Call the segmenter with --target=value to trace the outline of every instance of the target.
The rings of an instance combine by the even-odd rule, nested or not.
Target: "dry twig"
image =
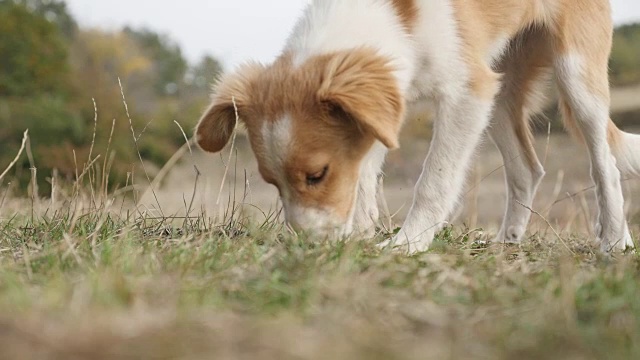
[[[25,148],[26,143],[28,139],[28,130],[26,130],[23,135],[23,138],[22,143],[20,149],[18,153],[14,159],[0,176],[0,182],[15,164],[16,164]]]

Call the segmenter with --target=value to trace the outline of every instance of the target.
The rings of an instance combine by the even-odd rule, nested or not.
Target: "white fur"
[[[461,51],[461,43],[451,1],[418,1],[419,18],[412,38],[406,34],[389,0],[315,0],[309,6],[287,43],[286,50],[294,55],[295,63],[300,64],[310,57],[334,51],[367,46],[377,47],[381,53],[390,56],[396,69],[395,76],[406,100],[412,104],[430,99],[435,102],[438,114],[435,137],[421,177],[416,186],[414,201],[404,226],[396,241],[410,251],[424,250],[429,247],[435,233],[448,219],[455,206],[464,182],[466,169],[482,133],[489,122],[493,102],[475,98],[468,88],[469,72]],[[355,229],[361,230],[371,229],[378,214],[376,198],[377,177],[380,173],[386,152],[378,143],[371,151],[361,166],[358,194],[352,218]],[[503,53],[508,43],[506,39],[498,39],[492,51],[486,57],[492,61]]]
[[[328,236],[336,236],[340,237],[351,232],[352,228],[339,219],[334,217],[331,212],[323,209],[304,207],[294,203],[289,199],[285,198],[283,201],[285,216],[290,224],[297,230],[312,230],[317,234],[322,234]]]
[[[619,148],[614,149],[614,155],[617,160],[617,166],[621,173],[626,176],[631,176],[640,177],[640,135],[627,133],[622,133],[622,141]]]
[[[468,77],[468,72],[466,64],[460,54],[461,48],[461,41],[459,37],[453,8],[449,0],[417,2],[419,13],[419,20],[415,30],[414,40],[416,45],[416,69],[410,90],[406,97],[408,102],[413,103],[427,101],[436,101],[441,98],[454,99],[466,91],[466,81]]]
[[[500,93],[496,100],[492,123],[489,129],[489,135],[501,153],[504,163],[505,181],[507,185],[507,198],[505,212],[501,227],[494,241],[500,243],[517,243],[521,241],[531,217],[531,213],[529,209],[533,207],[533,201],[540,182],[546,173],[534,153],[530,163],[526,149],[520,144],[514,124],[519,123],[525,124],[530,120],[530,116],[543,110],[546,100],[544,95],[552,72],[543,69],[536,79],[530,79],[531,83],[527,86],[528,92],[524,94],[520,67],[507,68],[503,79],[504,83]],[[520,61],[520,55],[514,57],[511,61]]]
[[[265,121],[262,130],[263,141],[265,148],[265,166],[273,170],[275,176],[280,178],[275,179],[280,185],[280,190],[286,218],[289,223],[296,229],[315,229],[321,233],[341,236],[352,231],[351,220],[346,224],[338,219],[330,210],[317,208],[304,207],[294,202],[294,190],[289,188],[289,183],[285,177],[285,162],[289,155],[290,147],[292,140],[292,128],[291,119],[288,115],[284,117],[274,122]]]
[[[513,127],[512,122],[518,111],[511,102],[509,92],[498,98],[492,125],[489,130],[490,136],[503,156],[505,171],[505,177],[507,185],[507,202],[505,214],[501,228],[494,242],[502,243],[519,243],[525,232],[531,216],[531,211],[525,207],[531,208],[537,188],[544,175],[544,170],[538,161],[533,168],[529,164],[524,150],[520,144]],[[528,116],[525,112],[519,115],[525,117],[524,121],[528,121]],[[521,118],[514,121],[522,121]]]
[[[419,1],[418,5],[420,13],[420,19],[416,29],[415,41],[419,46],[418,61],[419,65],[408,100],[414,102],[420,102],[427,98],[435,103],[436,115],[435,131],[430,150],[424,165],[422,173],[416,185],[413,203],[401,231],[390,243],[410,252],[422,251],[428,249],[436,232],[446,224],[457,203],[463,186],[468,165],[484,130],[489,122],[493,101],[478,99],[468,90],[469,72],[461,51],[461,41],[458,35],[457,24],[450,1]],[[496,53],[504,51],[506,41],[500,41]],[[499,55],[487,54],[487,58]]]
[[[406,90],[410,84],[414,69],[414,48],[412,40],[406,33],[390,2],[386,0],[313,0],[306,9],[303,16],[296,25],[292,34],[288,40],[285,50],[294,53],[294,63],[300,64],[312,56],[365,46],[369,46],[379,49],[380,53],[393,59],[392,66],[396,69],[395,73],[400,89]]]
[[[399,88],[404,95],[409,90],[415,69],[415,45],[412,38],[407,34],[391,3],[387,0],[314,0],[307,8],[288,39],[285,51],[294,54],[294,64],[301,64],[311,57],[337,51],[367,46],[378,49],[380,54],[390,57]],[[377,179],[382,167],[387,150],[382,144],[376,143],[362,162],[360,172],[359,181],[355,189],[356,196],[349,219],[339,231],[345,234],[355,230],[361,233],[372,234],[375,229],[375,223],[379,213],[376,200],[377,186]],[[287,218],[291,222],[316,228],[332,228],[334,223],[333,215],[326,211],[297,208],[292,205]]]
[[[290,117],[286,116],[274,122],[265,121],[262,130],[262,134],[266,157],[265,159],[267,167],[274,170],[274,176],[284,176],[285,172],[284,166],[289,152],[292,139],[292,129]],[[279,183],[286,184],[285,178],[278,179]],[[289,192],[286,189],[281,189],[281,191]],[[286,193],[282,195],[287,195]]]
[[[378,178],[388,150],[380,142],[376,142],[363,161],[361,166],[357,190],[357,198],[353,214],[353,219],[355,230],[361,233],[370,235],[374,233],[375,229],[375,224],[379,217],[379,211],[377,203]]]
[[[469,88],[470,71],[461,50],[462,44],[451,0],[417,0],[418,16],[412,36],[407,35],[395,10],[389,0],[312,0],[287,42],[285,52],[293,54],[294,64],[300,64],[314,56],[366,46],[373,47],[391,59],[397,83],[408,105],[432,101],[437,111],[434,137],[419,180],[416,185],[412,206],[400,233],[389,242],[411,252],[426,250],[430,245],[436,232],[448,221],[458,200],[473,153],[484,131],[489,124],[495,102],[492,97],[482,99],[475,96]],[[583,58],[575,54],[556,59],[555,67],[560,85],[587,140],[592,161],[592,175],[596,184],[600,211],[598,218],[597,232],[605,249],[630,245],[631,241],[624,216],[620,175],[607,140],[608,99],[600,99],[590,93],[583,80],[586,70]],[[531,206],[539,182],[544,173],[540,164],[528,164],[511,122],[514,113],[508,98],[498,97],[490,134],[505,159],[505,171],[508,187],[507,210],[498,241],[519,241],[524,234],[531,212],[523,206]],[[352,230],[370,232],[378,215],[376,200],[376,185],[387,150],[377,142],[361,164],[356,198],[348,221],[340,223],[331,213],[323,209],[308,209],[292,203],[286,189],[282,195],[287,219],[297,227],[347,235]],[[281,169],[291,138],[289,118],[263,128],[263,134],[271,168]],[[622,146],[618,150],[618,167],[627,173],[640,174],[640,136],[624,134]],[[560,1],[535,1],[533,18],[536,23],[552,24],[560,8]],[[496,36],[483,58],[488,69],[503,56],[510,43],[508,36]],[[538,91],[533,91],[523,104],[526,113],[539,105]]]
[[[435,233],[441,229],[447,222],[457,202],[464,183],[468,166],[482,134],[489,121],[493,102],[476,98],[469,93],[452,102],[444,100],[439,102],[434,134],[430,150],[424,165],[422,173],[415,187],[414,201],[400,232],[390,243],[410,252],[424,251],[430,246]]]
[[[505,35],[501,35],[493,42],[485,59],[488,64],[493,65],[501,59],[509,47],[510,40],[509,36]]]
[[[584,80],[586,69],[583,57],[578,54],[570,54],[557,58],[555,66],[559,85],[568,103],[585,138],[591,159],[591,172],[592,178],[596,185],[596,192],[599,205],[599,212],[596,227],[596,235],[601,242],[602,250],[609,251],[616,249],[623,249],[627,246],[633,246],[624,214],[624,202],[620,179],[620,173],[616,166],[616,161],[607,142],[607,127],[609,119],[609,108],[608,99],[599,98],[588,90]]]

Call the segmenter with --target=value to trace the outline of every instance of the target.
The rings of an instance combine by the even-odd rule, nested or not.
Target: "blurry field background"
[[[379,237],[320,244],[292,235],[281,224],[276,190],[262,182],[242,128],[238,130],[235,146],[213,156],[185,143],[207,103],[212,80],[226,69],[224,59],[206,55],[194,61],[169,34],[140,26],[105,30],[80,26],[63,0],[0,0],[0,172],[7,171],[0,179],[0,359],[338,359],[579,358],[640,358],[640,258],[634,253],[602,258],[592,243],[591,225],[595,209],[586,150],[564,133],[551,94],[547,111],[536,119],[537,149],[547,173],[537,196],[528,238],[521,246],[483,246],[499,227],[505,201],[502,158],[487,139],[478,151],[454,225],[439,234],[433,250],[410,258],[377,249],[374,245],[400,225],[411,203],[413,188],[428,150],[431,124],[428,112],[409,120],[403,132],[401,149],[390,154],[385,169],[384,188],[387,207]],[[612,118],[626,131],[640,133],[640,23],[617,26],[611,62]],[[628,217],[637,242],[640,231],[640,179],[624,180]]]

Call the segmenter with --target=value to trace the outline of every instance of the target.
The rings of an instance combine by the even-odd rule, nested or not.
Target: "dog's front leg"
[[[366,236],[374,236],[376,224],[379,218],[379,211],[377,203],[378,180],[386,156],[387,150],[381,143],[376,142],[363,161],[361,167],[357,195],[353,217],[354,221],[354,229],[358,234]]]
[[[465,179],[465,174],[482,134],[488,124],[493,104],[493,96],[484,98],[469,93],[454,101],[445,99],[437,102],[437,116],[430,150],[424,164],[422,173],[416,185],[413,203],[403,226],[399,232],[390,242],[393,247],[409,253],[413,253],[427,250],[433,241],[434,234],[445,225],[459,198]]]

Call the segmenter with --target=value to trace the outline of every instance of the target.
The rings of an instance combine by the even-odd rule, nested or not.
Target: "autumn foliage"
[[[25,129],[29,129],[31,159],[25,156],[15,171],[16,189],[23,188],[31,174],[28,167],[37,167],[41,193],[47,193],[47,180],[55,169],[61,177],[75,178],[77,169],[87,161],[95,126],[96,130],[95,148],[106,150],[113,127],[109,154],[103,155],[112,160],[111,184],[123,186],[128,174],[139,167],[131,132],[131,125],[139,138],[139,150],[145,160],[160,166],[184,143],[184,137],[174,121],[179,122],[188,133],[207,102],[210,84],[221,69],[220,63],[212,57],[206,57],[198,64],[190,65],[183,56],[179,47],[165,36],[148,30],[127,28],[114,32],[79,28],[61,0],[0,0],[0,164],[7,164],[15,155]],[[130,119],[125,113],[119,80],[125,93],[130,112]]]
[[[22,157],[13,174],[14,190],[24,189],[31,175],[29,167],[36,167],[40,192],[47,195],[49,178],[55,169],[59,176],[73,179],[88,160],[95,126],[95,148],[110,151],[104,155],[111,164],[110,181],[114,186],[123,185],[129,173],[136,173],[140,163],[133,142],[131,127],[139,137],[138,150],[146,162],[160,166],[184,143],[184,136],[174,121],[179,122],[189,135],[207,102],[211,83],[222,68],[215,58],[206,56],[198,64],[190,64],[184,57],[179,46],[166,36],[146,29],[125,28],[114,32],[80,28],[69,13],[63,0],[0,0],[0,166],[8,164],[15,155],[25,129],[30,131],[29,156]],[[640,24],[620,27],[615,34],[611,66],[611,78],[614,85],[627,85],[640,82]],[[430,134],[424,116],[408,125],[410,135],[425,138]],[[126,116],[121,89],[125,93],[131,116]]]

